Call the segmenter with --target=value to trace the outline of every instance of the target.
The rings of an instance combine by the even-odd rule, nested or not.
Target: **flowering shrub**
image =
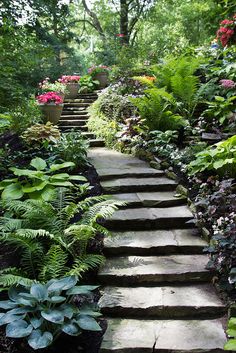
[[[226,89],[235,88],[236,86],[236,82],[232,81],[234,80],[223,79],[219,81],[220,86]]]
[[[94,65],[88,69],[88,73],[93,76],[98,73],[105,72],[109,72],[110,70],[111,69],[107,66],[103,65],[96,66]]]
[[[225,19],[219,24],[221,25],[217,32],[217,37],[220,41],[223,46],[224,47],[233,42],[236,32],[236,15],[234,15],[232,20]]]
[[[50,92],[37,96],[37,100],[39,104],[48,104],[53,103],[57,105],[62,104],[63,102],[62,98],[55,92]]]
[[[52,84],[49,80],[49,78],[45,78],[42,82],[40,82],[39,86],[42,91],[47,92],[55,92],[62,93],[62,94],[66,93],[66,87],[65,83],[60,82],[56,81],[53,83]]]
[[[69,76],[65,75],[63,76],[59,79],[58,80],[59,82],[64,84],[73,83],[78,83],[80,80],[81,76],[75,75]]]

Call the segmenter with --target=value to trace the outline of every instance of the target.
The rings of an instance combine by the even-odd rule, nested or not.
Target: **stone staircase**
[[[106,263],[99,272],[99,281],[103,285],[101,298],[99,303],[102,311],[108,320],[108,328],[105,334],[100,353],[142,353],[151,352],[168,353],[172,352],[179,353],[222,352],[226,337],[224,330],[226,309],[214,290],[211,281],[213,275],[205,268],[209,258],[202,252],[207,243],[200,236],[191,221],[193,217],[187,206],[185,197],[175,197],[176,182],[165,177],[163,171],[152,169],[145,162],[133,157],[103,148],[95,148],[90,150],[89,157],[98,172],[104,192],[112,194],[114,198],[127,201],[126,205],[116,212],[106,223],[114,235],[105,240],[105,252],[107,259]]]
[[[66,99],[64,103],[64,108],[60,119],[58,124],[61,130],[65,132],[70,130],[81,131],[83,136],[88,139],[91,147],[100,147],[104,146],[104,141],[101,139],[97,139],[93,133],[88,132],[88,129],[86,125],[88,120],[88,113],[87,108],[98,98],[97,93],[89,93],[85,94],[78,94],[78,97],[75,99]]]

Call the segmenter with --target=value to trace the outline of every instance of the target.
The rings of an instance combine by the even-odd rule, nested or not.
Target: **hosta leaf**
[[[42,332],[41,330],[37,329],[38,330],[33,330],[29,338],[28,339],[28,344],[34,349],[42,349],[47,347],[50,346],[53,341],[53,335],[49,332]]]
[[[62,324],[64,321],[64,313],[62,311],[55,309],[49,309],[45,311],[42,311],[41,313],[42,317],[48,321],[51,322],[59,324]]]
[[[66,303],[64,304],[63,304],[59,307],[60,311],[62,311],[64,316],[70,319],[74,316],[73,315],[79,312],[78,308],[72,304]]]
[[[33,193],[33,192],[42,190],[48,183],[47,181],[44,181],[42,182],[37,185],[33,186],[27,185],[22,187],[22,191],[25,193]]]
[[[61,303],[65,301],[67,299],[65,297],[61,296],[53,296],[49,299],[48,300],[49,302],[56,303]]]
[[[54,174],[52,177],[51,175],[51,181],[55,181],[64,180],[69,178],[69,174],[67,173],[62,173],[58,174]]]
[[[71,180],[80,181],[87,181],[87,179],[86,178],[82,176],[78,176],[72,175],[73,176],[69,176],[70,181]]]
[[[76,276],[68,276],[70,277],[66,277],[57,281],[55,281],[48,287],[48,291],[51,292],[65,290],[69,289],[73,287],[74,287],[78,280]]]
[[[0,308],[5,309],[12,309],[16,307],[17,305],[16,303],[9,300],[4,300],[6,301],[0,301]]]
[[[33,159],[32,159],[31,163],[29,164],[37,170],[45,170],[47,166],[46,162],[42,159],[38,157],[37,157]]]
[[[56,164],[51,165],[50,170],[51,171],[56,171],[64,168],[73,167],[75,166],[75,163],[71,162],[64,162],[66,163]]]
[[[235,351],[236,349],[236,339],[231,339],[225,344],[224,349],[225,350]]]
[[[18,320],[8,324],[6,328],[6,335],[7,337],[16,338],[20,338],[25,337],[30,335],[33,329],[33,326],[25,321],[23,320]]]
[[[97,317],[102,316],[100,315],[102,314],[97,311],[95,311],[88,307],[85,306],[81,308],[80,311],[80,315],[84,315],[88,316]]]
[[[42,324],[44,320],[42,319],[44,318],[38,318],[32,317],[34,318],[30,318],[30,322],[34,329],[35,329],[39,328]]]
[[[31,287],[30,292],[33,297],[34,295],[34,299],[35,297],[39,302],[44,301],[47,299],[47,289],[44,285],[40,284],[33,284]]]
[[[20,307],[13,309],[7,312],[9,313],[18,315],[19,314],[27,314],[27,313],[36,311],[37,309],[27,306],[23,307]]]
[[[67,290],[66,294],[69,295],[87,294],[91,294],[91,290],[92,291],[98,288],[100,286],[85,285],[83,286],[75,286],[75,287],[68,290]]]
[[[1,197],[5,200],[7,199],[16,200],[22,198],[24,194],[22,190],[22,187],[20,183],[17,183],[9,185],[3,190]]]
[[[62,331],[69,335],[74,336],[78,336],[82,332],[79,328],[75,323],[67,323],[62,326]]]
[[[8,312],[9,313],[7,313],[0,317],[0,326],[6,324],[16,321],[17,321],[24,318],[25,316],[25,314],[20,315],[16,315]]]
[[[41,198],[45,201],[51,201],[55,198],[56,192],[55,188],[53,186],[47,185],[49,186],[46,186],[40,194]]]
[[[102,330],[95,319],[89,316],[83,315],[81,317],[80,315],[76,321],[80,327],[84,330],[93,331],[100,331]]]
[[[50,184],[54,186],[63,187],[72,187],[73,185],[71,182],[67,181],[55,181],[51,182],[50,180]]]

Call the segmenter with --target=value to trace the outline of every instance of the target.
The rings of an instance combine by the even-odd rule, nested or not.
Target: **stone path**
[[[105,240],[105,253],[107,257],[106,263],[99,273],[99,279],[103,286],[103,294],[99,303],[103,313],[108,319],[108,326],[100,352],[105,353],[136,353],[157,352],[161,353],[222,352],[226,337],[223,327],[226,308],[216,294],[211,283],[212,274],[205,268],[209,258],[202,251],[206,244],[193,226],[191,213],[186,205],[186,198],[175,196],[176,183],[165,177],[163,172],[149,167],[145,162],[133,157],[103,148],[95,148],[90,150],[90,161],[96,168],[99,175],[104,192],[112,194],[114,198],[127,201],[126,206],[116,212],[106,223],[114,235]]]
[[[66,131],[75,130],[81,131],[83,136],[88,139],[91,147],[100,147],[104,146],[104,141],[101,139],[97,139],[93,133],[88,132],[87,123],[88,117],[88,113],[87,109],[97,98],[97,93],[88,93],[86,94],[78,94],[78,97],[75,99],[66,99],[64,103],[64,108],[60,119],[58,124],[62,131]]]

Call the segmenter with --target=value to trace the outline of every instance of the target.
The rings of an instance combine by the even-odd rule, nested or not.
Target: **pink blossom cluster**
[[[65,75],[63,76],[59,79],[58,80],[59,82],[64,84],[71,83],[78,83],[81,77],[82,76],[77,76],[73,75],[71,76]]]
[[[220,27],[217,32],[217,37],[221,42],[224,48],[226,46],[233,37],[235,35],[236,23],[236,15],[234,15],[232,20],[225,19],[220,23]]]
[[[62,104],[63,102],[62,98],[55,92],[47,92],[47,93],[37,96],[36,98],[38,102],[38,103],[43,104],[55,103],[57,105]]]
[[[99,71],[99,72],[111,70],[110,69],[108,66],[102,65],[96,66],[94,65],[92,66],[88,69],[88,73],[90,74],[94,72],[95,71]]]
[[[234,80],[223,79],[219,81],[219,82],[221,86],[222,87],[227,89],[228,88],[235,88],[236,86],[236,82],[232,81]]]
[[[44,85],[49,83],[50,78],[46,77],[48,78],[46,78],[41,82],[39,83],[39,87],[42,89]]]

